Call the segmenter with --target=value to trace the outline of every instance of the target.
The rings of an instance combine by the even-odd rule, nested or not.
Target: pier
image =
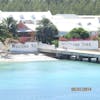
[[[58,48],[52,49],[48,48],[50,49],[46,48],[47,49],[42,48],[39,48],[39,52],[47,53],[55,55],[56,58],[61,59],[69,59],[82,61],[95,62],[99,63],[100,61],[100,51],[98,50],[79,50],[65,49]]]

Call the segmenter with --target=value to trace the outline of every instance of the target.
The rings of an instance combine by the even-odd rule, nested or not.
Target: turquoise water
[[[67,61],[61,60],[63,61],[51,61],[37,62],[33,62],[15,63],[0,63],[0,100],[100,100],[100,95],[99,97],[100,91],[100,65],[95,63],[82,62],[74,61]],[[86,87],[93,89],[90,91],[72,91],[71,88],[83,88]]]

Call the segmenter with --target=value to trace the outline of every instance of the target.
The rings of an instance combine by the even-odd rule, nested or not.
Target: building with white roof
[[[46,18],[50,19],[52,16],[51,12],[50,11],[44,12],[4,12],[0,11],[0,20],[2,23],[2,20],[8,18],[9,17],[13,17],[14,21],[15,19],[19,25],[18,26],[17,32],[20,33],[25,34],[23,33],[27,34],[25,33],[30,32],[34,33],[36,31],[37,23],[39,20],[42,20],[42,18]]]
[[[87,16],[87,18],[83,18],[81,15],[81,17],[77,15],[73,15],[71,16],[73,17],[69,17],[72,15],[67,14],[69,15],[66,14],[66,15],[61,14],[63,15],[59,14],[61,15],[57,15],[53,16],[53,18],[51,20],[55,26],[56,26],[59,31],[59,33],[61,36],[67,33],[73,29],[74,28],[79,28],[79,27],[83,28],[93,34],[97,33],[99,28],[100,28],[100,23],[98,19],[99,18],[94,16],[93,18],[93,16],[89,17],[91,16]]]
[[[1,10],[0,15],[0,17],[1,19],[9,17],[13,17],[14,19],[18,21],[29,20],[41,20],[44,16],[46,18],[50,18],[52,15],[50,11],[44,12],[2,12]]]
[[[73,29],[73,28],[77,28],[81,27],[93,34],[97,33],[99,28],[100,28],[100,16],[87,15],[83,15],[67,14],[62,14],[52,15],[50,11],[44,12],[4,12],[0,11],[0,20],[4,19],[2,18],[12,17],[19,22],[20,22],[20,21],[24,23],[24,25],[26,25],[30,30],[35,31],[37,26],[37,22],[43,18],[47,18],[56,26],[58,30],[60,35],[66,34],[67,33]]]

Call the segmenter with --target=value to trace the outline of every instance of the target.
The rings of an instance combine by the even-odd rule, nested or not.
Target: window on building
[[[78,25],[81,26],[83,25],[79,22]]]
[[[34,24],[34,21],[30,20],[24,20],[24,24]]]
[[[10,15],[8,16],[13,18],[13,15]]]
[[[90,23],[90,22],[86,24],[88,25],[93,25]]]
[[[36,19],[34,15],[30,16],[33,18],[31,19]]]
[[[43,18],[46,18],[46,16],[44,15],[40,16]]]
[[[22,15],[20,15],[20,19],[24,19],[24,16]]]
[[[98,19],[100,24],[100,17]]]

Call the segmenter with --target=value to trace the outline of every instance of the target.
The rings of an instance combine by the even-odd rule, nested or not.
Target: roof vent
[[[24,16],[22,15],[20,15],[20,19],[24,19]]]

